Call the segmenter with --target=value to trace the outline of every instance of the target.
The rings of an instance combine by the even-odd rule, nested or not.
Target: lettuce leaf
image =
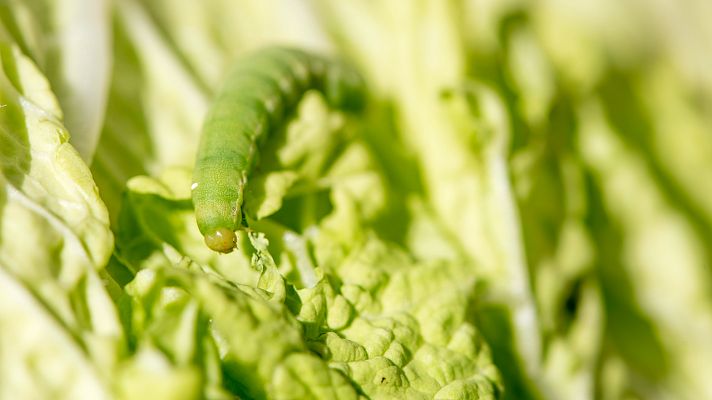
[[[278,213],[250,224],[255,231],[240,236],[238,252],[218,256],[200,245],[201,237],[195,226],[189,196],[189,169],[168,169],[159,180],[139,176],[130,180],[117,232],[117,255],[134,277],[125,288],[131,300],[131,336],[165,352],[176,370],[188,368],[202,372],[204,395],[217,388],[248,398],[295,396],[299,398],[355,398],[360,394],[372,398],[447,398],[476,395],[480,398],[495,398],[501,391],[497,370],[493,367],[488,349],[466,312],[474,301],[475,280],[466,261],[418,263],[395,244],[383,241],[367,226],[379,213],[377,194],[384,191],[383,183],[359,140],[340,135],[340,117],[329,114],[321,97],[313,96],[304,99],[296,120],[271,144],[277,147],[273,159],[267,158],[250,185],[269,181],[272,176],[297,176],[294,185],[272,185],[246,191],[246,205],[273,202],[309,211],[297,219]],[[322,148],[334,148],[334,143],[342,143],[336,160],[324,160]],[[223,371],[221,377],[204,374],[215,369]],[[319,140],[303,140],[318,133]]]
[[[2,107],[0,111],[0,138],[2,157],[0,172],[0,308],[0,343],[4,343],[0,358],[3,383],[0,393],[3,397],[110,398],[111,388],[110,378],[123,348],[123,332],[116,309],[104,285],[102,271],[112,251],[113,241],[106,208],[100,198],[88,168],[74,148],[68,143],[69,135],[62,122],[62,113],[46,79],[17,46],[2,41],[0,45],[0,90]]]
[[[0,18],[3,22],[0,30],[5,38],[17,44],[24,54],[31,58],[51,83],[64,115],[64,124],[72,134],[70,141],[86,163],[90,164],[98,143],[106,105],[111,67],[110,24],[110,2],[106,0],[68,0],[61,2],[42,0],[30,0],[26,1],[10,0],[3,3]]]

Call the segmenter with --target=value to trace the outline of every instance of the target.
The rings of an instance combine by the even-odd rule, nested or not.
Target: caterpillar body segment
[[[321,92],[330,106],[348,111],[358,111],[364,106],[364,85],[357,72],[345,64],[297,49],[281,47],[270,47],[256,52],[238,62],[229,74],[210,107],[204,122],[193,175],[192,196],[198,227],[209,248],[226,254],[234,249],[236,238],[234,232],[242,227],[242,207],[244,188],[261,141],[284,122],[307,91],[314,90]]]

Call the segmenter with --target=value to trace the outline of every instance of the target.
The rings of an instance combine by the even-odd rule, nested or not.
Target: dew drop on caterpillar
[[[192,196],[197,224],[207,246],[216,252],[229,253],[234,249],[236,241],[234,232],[243,226],[242,206],[244,189],[260,142],[272,131],[282,124],[308,90],[320,91],[330,106],[347,111],[358,111],[363,107],[365,98],[363,81],[356,71],[344,63],[294,48],[278,47],[268,47],[253,53],[237,62],[220,89],[209,109],[203,125],[193,176]]]

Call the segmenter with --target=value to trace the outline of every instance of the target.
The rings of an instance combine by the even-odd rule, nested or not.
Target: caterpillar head
[[[205,235],[204,240],[207,246],[213,250],[222,253],[231,253],[236,246],[236,235],[232,230],[225,228],[218,228],[212,232]]]

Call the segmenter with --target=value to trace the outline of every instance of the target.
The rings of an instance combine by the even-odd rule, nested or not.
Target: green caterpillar
[[[204,122],[193,175],[192,196],[197,224],[207,246],[218,252],[229,253],[236,247],[235,231],[241,228],[243,221],[242,205],[244,189],[260,142],[272,131],[282,124],[308,90],[320,91],[330,106],[349,111],[358,111],[363,107],[365,95],[363,81],[356,71],[343,63],[297,49],[280,47],[269,47],[256,52],[237,62],[209,109]]]

